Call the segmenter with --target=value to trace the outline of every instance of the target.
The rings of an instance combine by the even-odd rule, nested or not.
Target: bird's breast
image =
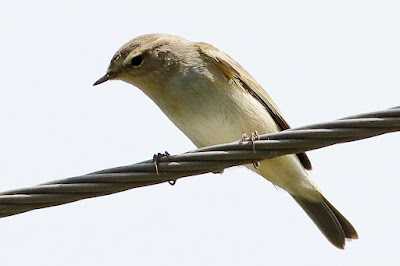
[[[156,90],[157,95],[153,97],[151,93],[147,93],[160,108],[169,118],[197,147],[201,147],[232,142],[240,139],[244,132],[249,136],[256,130],[261,134],[279,131],[278,127],[266,108],[255,98],[247,92],[229,83],[220,84],[192,78],[186,82],[176,82],[175,86],[168,85],[166,89]],[[249,166],[251,170],[255,171],[273,183],[283,188],[293,195],[299,195],[318,199],[319,194],[295,155],[288,155],[260,162],[261,166],[256,170]]]
[[[168,91],[166,96],[158,97],[155,101],[162,110],[170,119],[184,134],[188,136],[197,147],[205,146],[235,141],[240,139],[243,133],[249,135],[256,130],[260,133],[274,132],[277,131],[277,126],[263,105],[256,99],[248,93],[236,87],[232,87],[232,84],[220,85],[213,82],[194,82],[192,81],[172,90]]]

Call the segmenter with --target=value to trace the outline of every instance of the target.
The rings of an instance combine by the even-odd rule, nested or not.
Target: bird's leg
[[[260,162],[258,161],[254,162],[253,163],[253,167],[256,169],[258,169],[260,165]]]
[[[253,133],[252,131],[251,138],[251,140],[254,154],[256,152],[255,147],[255,141],[259,139],[259,135],[257,130],[256,129]]]
[[[256,153],[255,145],[255,141],[258,140],[259,140],[259,134],[257,130],[253,131],[255,132],[252,132],[251,136],[251,140],[252,144],[253,152]],[[260,165],[260,162],[256,161],[257,162],[253,162],[253,166],[256,170]]]
[[[162,154],[160,153],[156,154],[154,154],[153,157],[153,162],[155,167],[155,171],[158,176],[159,174],[158,166],[159,160],[162,156]]]
[[[255,145],[255,141],[258,140],[259,140],[259,134],[257,130],[253,131],[255,132],[252,132],[250,140],[252,144],[252,148],[254,153],[256,152]],[[248,137],[246,133],[243,133],[241,137],[240,144],[248,139]],[[256,170],[260,165],[260,162],[253,162],[253,165]]]
[[[240,143],[244,142],[244,140],[245,142],[248,137],[246,133],[243,133],[241,137]]]
[[[168,157],[171,155],[166,151],[163,153],[154,154],[153,158],[153,162],[155,167],[156,174],[159,175],[159,170],[158,165],[160,158],[164,157]],[[177,180],[168,180],[168,183],[171,185],[175,185],[176,181]]]

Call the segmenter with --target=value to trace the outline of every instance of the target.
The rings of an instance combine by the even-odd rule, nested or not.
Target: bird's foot
[[[255,145],[255,141],[258,140],[259,140],[259,134],[257,130],[253,131],[255,132],[252,132],[250,140],[252,144],[252,148],[254,153],[256,152]],[[248,139],[248,137],[246,133],[243,133],[241,137],[240,144]],[[257,162],[253,162],[253,165],[255,169],[258,169],[259,165],[260,167],[260,162],[256,161]]]
[[[244,140],[245,142],[248,137],[246,133],[243,133],[241,137],[240,143],[244,142]]]
[[[251,140],[252,144],[253,152],[256,153],[255,145],[255,141],[258,140],[259,140],[259,134],[257,130],[256,129],[253,133],[252,131]],[[260,162],[256,161],[257,162],[253,162],[253,167],[256,169],[258,169],[260,165]]]
[[[155,171],[157,175],[161,175],[159,173],[159,169],[158,165],[161,158],[164,157],[169,157],[170,155],[166,150],[164,153],[160,153],[154,154],[153,158],[153,162],[155,167]],[[168,180],[168,183],[171,185],[175,185],[176,181],[177,180]]]
[[[260,162],[258,161],[254,162],[253,163],[253,167],[256,169],[258,169],[260,165]]]
[[[257,130],[256,129],[253,133],[252,131],[251,138],[251,140],[254,154],[256,152],[255,145],[255,141],[259,139],[259,134]]]

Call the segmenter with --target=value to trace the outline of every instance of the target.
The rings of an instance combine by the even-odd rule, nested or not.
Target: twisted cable
[[[260,135],[257,141],[246,140],[206,147],[178,155],[157,156],[153,159],[131,165],[107,169],[84,175],[54,181],[31,187],[12,190],[0,193],[0,217],[5,217],[29,211],[68,203],[88,198],[102,196],[123,191],[134,188],[158,184],[164,182],[174,182],[179,178],[211,172],[220,172],[229,167],[257,162],[264,159],[276,157],[287,154],[293,154],[320,148],[340,143],[348,142],[367,138],[391,132],[400,131],[400,106],[391,109],[352,116],[329,122],[315,124],[270,134]]]

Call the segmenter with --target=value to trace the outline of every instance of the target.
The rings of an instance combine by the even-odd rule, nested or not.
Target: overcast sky
[[[165,117],[155,104],[136,88],[122,82],[111,82],[92,88],[93,82],[103,75],[114,52],[127,41],[141,34],[158,32],[175,34],[191,40],[208,42],[225,51],[242,64],[271,95],[292,127],[333,120],[354,114],[389,108],[400,104],[400,5],[397,1],[199,1],[70,1],[0,1],[0,124],[0,156],[1,174],[0,191],[24,187],[116,166],[129,164],[152,158],[153,154],[165,151],[174,154],[194,149],[194,145]],[[398,265],[400,236],[400,169],[399,158],[400,132],[360,141],[308,152],[314,168],[310,174],[323,190],[328,198],[353,224],[359,233],[360,240],[348,242],[344,251],[333,248],[307,216],[287,194],[262,178],[243,168],[228,169],[223,175],[206,175],[180,179],[173,188],[167,183],[0,219],[0,258],[2,265],[374,265]]]

